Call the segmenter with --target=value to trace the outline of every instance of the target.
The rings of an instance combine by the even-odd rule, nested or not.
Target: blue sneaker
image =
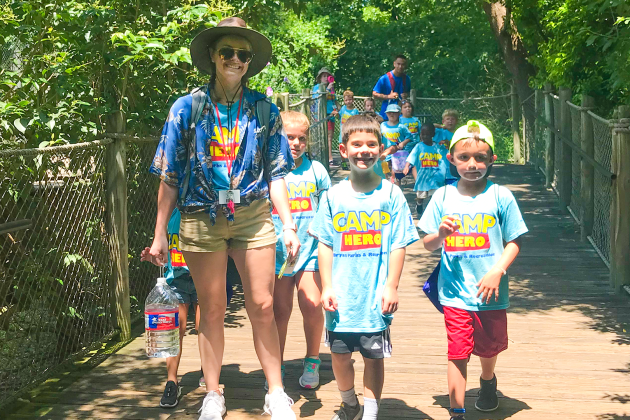
[[[319,370],[321,362],[320,358],[305,358],[303,364],[303,374],[299,379],[299,383],[302,388],[307,389],[316,389],[319,385]]]

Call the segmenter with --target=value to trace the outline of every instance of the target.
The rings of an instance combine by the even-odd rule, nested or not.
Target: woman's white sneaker
[[[200,415],[198,419],[201,420],[221,420],[226,413],[225,399],[222,393],[218,393],[213,391],[209,391],[203,401],[202,406],[199,410]]]
[[[263,408],[265,413],[271,415],[271,420],[295,420],[296,416],[291,407],[294,402],[282,389],[278,388],[270,394],[266,394],[265,399],[265,403]]]

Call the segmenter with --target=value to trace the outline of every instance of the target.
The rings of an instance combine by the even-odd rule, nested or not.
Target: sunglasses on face
[[[244,49],[239,49],[225,46],[227,47],[222,47],[217,51],[222,60],[225,61],[232,59],[236,53],[237,58],[241,63],[246,64],[250,63],[254,55],[251,51]]]

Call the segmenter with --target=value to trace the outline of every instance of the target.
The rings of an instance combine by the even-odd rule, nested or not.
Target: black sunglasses
[[[227,47],[221,47],[218,51],[219,55],[223,61],[232,59],[236,53],[238,60],[244,64],[250,63],[254,55],[251,51],[244,49],[238,49],[225,46]]]

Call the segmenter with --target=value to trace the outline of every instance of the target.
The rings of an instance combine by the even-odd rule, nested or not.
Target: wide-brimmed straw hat
[[[191,43],[190,47],[190,51],[193,64],[202,72],[208,74],[212,74],[214,67],[210,54],[210,48],[219,38],[229,35],[239,36],[246,39],[252,46],[253,57],[245,76],[252,77],[264,69],[271,58],[272,54],[272,47],[269,39],[260,33],[251,29],[247,28],[246,22],[242,19],[237,17],[229,17],[219,22],[216,27],[206,29],[198,34]]]

